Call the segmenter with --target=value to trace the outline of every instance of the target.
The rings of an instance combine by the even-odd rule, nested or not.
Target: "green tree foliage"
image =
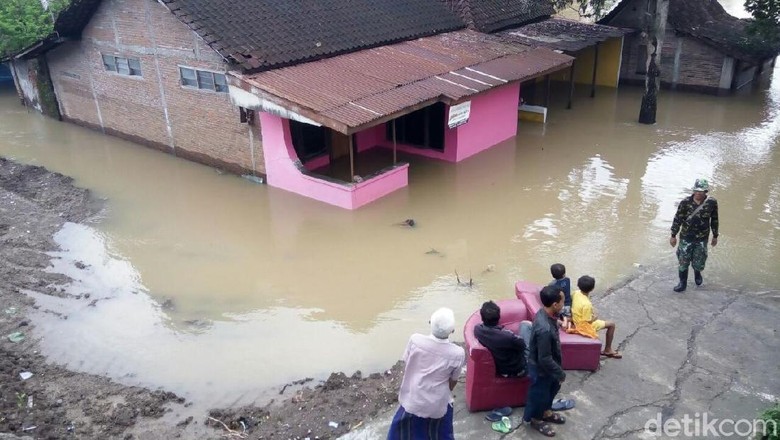
[[[745,9],[752,14],[753,18],[748,30],[751,37],[750,46],[769,48],[775,48],[780,47],[780,0],[746,0],[744,4]]]
[[[767,409],[760,414],[759,419],[765,422],[767,427],[766,431],[757,433],[756,438],[764,440],[780,440],[780,401],[773,406]]]
[[[49,9],[45,9],[39,0],[0,0],[0,55],[11,54],[32,44],[48,35],[53,31],[54,19],[59,11],[67,5],[67,0],[60,0],[49,2]]]

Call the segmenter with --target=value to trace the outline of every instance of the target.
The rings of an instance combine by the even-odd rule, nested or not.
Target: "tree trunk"
[[[645,37],[647,42],[648,52],[646,75],[645,92],[642,99],[638,123],[649,124],[654,124],[656,121],[657,105],[657,95],[660,84],[660,57],[657,56],[659,50],[662,51],[669,6],[669,0],[648,0],[647,9],[645,16]],[[652,44],[653,50],[649,50]]]

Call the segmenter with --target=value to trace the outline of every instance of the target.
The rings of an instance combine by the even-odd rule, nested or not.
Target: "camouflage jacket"
[[[712,229],[713,236],[717,237],[719,225],[718,216],[718,207],[717,200],[712,197],[707,197],[703,202],[704,206],[694,215],[690,216],[698,206],[693,200],[693,196],[689,196],[680,202],[674,219],[671,228],[671,233],[674,237],[680,231],[680,239],[688,241],[708,241],[710,229]]]

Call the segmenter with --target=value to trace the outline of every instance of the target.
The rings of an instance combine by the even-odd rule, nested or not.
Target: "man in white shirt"
[[[405,364],[404,376],[399,393],[400,406],[393,419],[388,436],[388,440],[454,440],[453,425],[453,400],[451,391],[455,386],[465,363],[465,353],[463,349],[449,341],[449,335],[454,333],[454,314],[449,308],[440,308],[432,314],[430,321],[431,335],[414,334],[410,338],[403,357]]]

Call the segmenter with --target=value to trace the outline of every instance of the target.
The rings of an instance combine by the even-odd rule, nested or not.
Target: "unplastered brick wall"
[[[48,54],[49,67],[63,118],[122,137],[186,158],[241,174],[265,175],[258,120],[253,126],[240,122],[239,109],[231,103],[228,94],[182,86],[179,67],[224,73],[227,67],[226,62],[201,39],[162,5],[155,0],[104,0],[86,28],[80,41],[67,43]],[[109,71],[103,66],[102,54],[139,60],[142,76],[131,76]]]
[[[667,86],[675,85],[682,89],[688,88],[712,92],[717,92],[720,82],[720,78],[725,55],[710,46],[690,37],[676,34],[670,30],[666,32],[662,48],[657,59],[660,64],[662,83]],[[623,50],[623,63],[621,67],[621,82],[639,83],[644,81],[646,75],[637,73],[637,68],[642,61],[640,46],[644,42],[637,36],[626,38]],[[676,84],[674,80],[675,56],[679,43],[681,46],[678,75]],[[651,46],[648,50],[652,50]]]
[[[681,59],[679,75],[679,82],[683,84],[711,88],[719,88],[725,55],[711,46],[689,37],[683,37],[683,49],[681,55]]]

